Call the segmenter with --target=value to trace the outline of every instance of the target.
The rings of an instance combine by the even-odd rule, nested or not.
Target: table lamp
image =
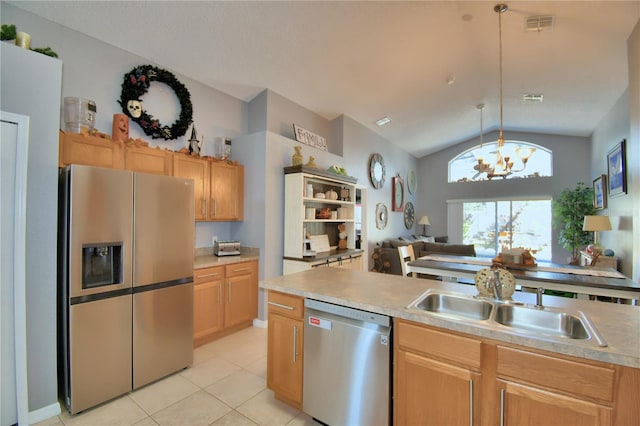
[[[601,254],[604,248],[598,241],[598,231],[604,231],[612,229],[610,221],[608,216],[596,215],[589,215],[584,217],[583,230],[586,231],[594,231],[594,243],[592,246],[593,255],[597,256]]]
[[[418,223],[418,224],[423,225],[423,236],[426,236],[426,226],[431,226],[428,216],[425,215],[421,217]]]

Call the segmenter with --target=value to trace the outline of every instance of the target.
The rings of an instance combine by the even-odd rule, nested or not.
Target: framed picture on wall
[[[622,195],[627,193],[626,168],[626,157],[625,152],[626,140],[623,140],[607,153],[608,189],[608,193],[610,197]]]
[[[594,206],[596,210],[601,210],[607,207],[607,196],[606,175],[602,174],[593,181],[594,201],[593,199]]]

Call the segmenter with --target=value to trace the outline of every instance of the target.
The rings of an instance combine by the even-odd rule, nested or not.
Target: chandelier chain
[[[503,130],[503,71],[502,38],[502,27],[501,22],[502,12],[507,9],[498,9],[499,25],[499,76],[500,82],[499,86],[500,92],[499,91],[500,99],[500,128],[498,142],[498,146],[502,147],[504,143]]]

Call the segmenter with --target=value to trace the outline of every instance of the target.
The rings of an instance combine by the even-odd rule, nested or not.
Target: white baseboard
[[[266,320],[261,320],[257,318],[256,317],[253,321],[253,325],[254,327],[263,328],[267,328],[268,324],[268,321]]]
[[[41,408],[34,411],[29,412],[29,425],[34,424],[48,419],[56,416],[61,413],[61,409],[59,403],[55,403]]]

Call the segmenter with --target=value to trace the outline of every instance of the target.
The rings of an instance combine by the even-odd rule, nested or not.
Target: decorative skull
[[[142,109],[141,102],[137,100],[129,100],[127,103],[127,111],[128,109],[130,115],[134,118],[139,118],[142,114]]]

